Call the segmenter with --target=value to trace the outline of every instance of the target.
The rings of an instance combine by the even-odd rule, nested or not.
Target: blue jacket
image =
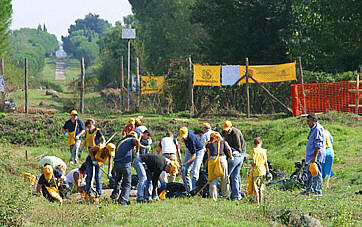
[[[192,154],[197,153],[195,152],[199,151],[204,148],[199,139],[192,131],[188,130],[188,133],[187,140],[184,139],[184,142],[187,148],[190,152]]]

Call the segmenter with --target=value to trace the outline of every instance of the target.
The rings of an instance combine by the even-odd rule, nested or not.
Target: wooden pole
[[[356,82],[356,106],[355,111],[356,109],[356,114],[360,113],[359,112],[359,74],[357,71]],[[360,72],[362,72],[362,66],[360,69]]]
[[[299,70],[300,76],[300,80],[302,87],[303,108],[304,114],[306,114],[307,110],[306,111],[305,99],[304,84],[304,80],[302,66],[301,58],[302,57],[298,56]]]
[[[81,58],[81,87],[80,91],[81,89],[80,100],[80,113],[84,114],[84,85],[85,71],[84,58]]]
[[[0,112],[5,111],[5,80],[4,63],[4,59],[2,58],[0,58],[0,76],[3,76],[4,84],[4,88],[3,92],[0,92],[1,93],[0,102]]]
[[[25,150],[25,156],[27,162],[28,160],[28,152],[29,151]]]
[[[248,78],[249,80],[248,66],[249,62],[247,57],[246,60],[246,85],[247,101],[247,118],[250,118],[250,103],[249,88],[249,83]]]
[[[140,78],[140,70],[139,59],[137,56],[136,63],[137,64],[136,67],[137,83],[137,88],[136,90],[138,91],[137,102],[137,110],[139,110],[140,106],[141,91]]]
[[[190,110],[190,116],[193,116],[194,114],[194,103],[193,86],[193,80],[192,63],[191,56],[189,56],[189,68],[190,72],[189,81],[190,97],[191,101]]]
[[[284,104],[278,99],[273,95],[272,94],[270,91],[261,84],[255,80],[252,76],[249,76],[250,78],[251,79],[258,85],[264,89],[271,97],[285,108],[290,112],[293,113],[291,109]]]
[[[24,60],[24,64],[25,82],[24,86],[25,88],[25,113],[28,113],[28,60],[26,57]]]

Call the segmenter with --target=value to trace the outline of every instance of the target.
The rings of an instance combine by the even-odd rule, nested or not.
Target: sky
[[[128,0],[57,0],[12,0],[13,8],[13,13],[11,29],[13,30],[25,27],[37,28],[39,24],[45,24],[49,33],[55,34],[60,42],[61,40],[61,36],[69,35],[67,31],[71,24],[74,24],[76,19],[83,18],[89,13],[98,14],[101,18],[106,20],[114,25],[116,21],[120,21],[126,15],[132,14],[131,7]]]

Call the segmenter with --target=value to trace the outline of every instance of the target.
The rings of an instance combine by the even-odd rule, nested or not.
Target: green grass
[[[282,191],[275,187],[267,188],[265,192],[265,204],[259,208],[248,198],[239,202],[221,201],[214,202],[209,199],[197,198],[173,199],[150,204],[133,204],[127,208],[122,207],[107,200],[101,200],[99,204],[88,205],[73,201],[68,202],[62,206],[49,202],[41,197],[31,196],[32,188],[22,181],[22,172],[31,172],[39,176],[37,164],[43,155],[55,155],[67,161],[69,157],[65,139],[60,132],[60,128],[69,115],[65,114],[47,115],[12,115],[4,114],[0,116],[0,169],[1,178],[6,179],[0,186],[0,224],[39,225],[49,224],[54,225],[154,225],[206,226],[216,225],[239,226],[267,226],[274,222],[288,225],[286,213],[291,212],[299,215],[306,214],[318,218],[324,226],[361,226],[362,202],[361,196],[354,193],[361,188],[362,181],[361,177],[362,143],[360,118],[347,114],[330,113],[321,116],[321,123],[329,129],[334,138],[335,160],[334,170],[337,176],[332,177],[330,190],[324,189],[324,196],[319,198],[299,196],[300,190]],[[248,144],[248,153],[251,148],[252,139],[256,136],[263,136],[264,147],[268,149],[268,157],[275,167],[283,170],[289,175],[293,169],[294,161],[300,161],[305,155],[305,147],[309,130],[305,123],[305,119],[288,118],[282,119],[243,119],[231,118],[234,125],[241,129]],[[224,117],[210,117],[201,119],[183,118],[183,113],[163,116],[145,113],[143,122],[152,131],[154,143],[152,148],[154,152],[158,143],[167,129],[177,131],[182,126],[186,126],[195,131],[200,131],[201,122],[208,121],[217,129],[221,128]],[[130,116],[137,116],[137,114],[129,115],[80,115],[82,119],[93,116],[108,138],[114,132],[119,132]],[[29,161],[25,161],[25,150],[28,150]],[[68,172],[77,166],[73,165],[68,168]],[[246,181],[245,174],[242,182]],[[84,155],[82,161],[86,160]]]

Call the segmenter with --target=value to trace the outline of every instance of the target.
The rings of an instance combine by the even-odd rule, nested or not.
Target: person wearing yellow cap
[[[102,169],[107,160],[108,160],[108,177],[111,177],[112,159],[114,155],[116,147],[113,143],[109,143],[105,145],[103,144],[98,145],[100,146],[94,146],[89,148],[88,152],[89,154],[86,160],[86,174],[87,172],[86,181],[86,185],[85,189],[87,196],[91,196],[91,183],[93,176],[94,173],[95,175],[96,189],[97,195],[98,197],[102,196]]]
[[[82,137],[85,133],[85,128],[83,123],[81,119],[78,118],[78,114],[76,110],[72,110],[71,113],[71,119],[67,120],[61,130],[64,135],[68,137],[68,143],[70,150],[71,154],[70,163],[78,163],[78,158],[80,158],[81,153],[78,153],[81,143]]]
[[[186,156],[185,157],[184,162],[181,167],[183,174],[184,172],[183,179],[186,184],[188,192],[196,188],[196,183],[199,178],[199,174],[201,166],[205,152],[205,147],[201,143],[199,139],[192,131],[187,129],[185,126],[180,129],[180,136],[183,140],[187,148]],[[192,180],[190,175],[192,169]]]
[[[322,180],[323,182],[322,173],[322,165],[325,161],[326,155],[326,137],[324,132],[325,130],[321,124],[319,124],[317,115],[313,114],[308,114],[306,122],[310,128],[310,132],[308,138],[308,142],[306,148],[306,161],[309,165],[308,168],[308,174],[306,190],[300,194],[308,195],[311,193],[315,196],[322,196]],[[318,168],[318,172],[317,175],[313,176],[310,169],[310,165],[313,165],[315,169],[315,163]]]
[[[138,157],[134,160],[134,166],[136,170],[139,179],[138,184],[137,198],[137,202],[141,203],[144,202],[148,202],[152,200],[159,200],[157,189],[158,187],[158,181],[163,170],[164,172],[169,173],[174,162],[162,156],[155,154],[145,154]]]
[[[230,179],[232,194],[231,192],[230,200],[234,201],[235,200],[240,200],[242,196],[241,185],[241,180],[240,171],[242,167],[243,162],[246,155],[246,144],[243,136],[240,130],[232,126],[231,121],[227,120],[224,123],[224,127],[222,133],[224,140],[228,143],[231,148],[233,152],[233,159],[228,159],[228,172]]]
[[[220,138],[222,138],[220,134],[216,132],[211,129],[211,125],[209,123],[205,122],[206,123],[202,123],[202,131],[203,133],[201,137],[201,144],[205,147],[207,142],[210,140],[210,134],[212,133],[216,133],[218,134]],[[206,151],[203,159],[203,163],[205,164],[208,158],[208,154]],[[206,164],[205,166],[207,166]]]
[[[135,118],[129,118],[129,124],[128,124],[124,127],[122,132],[122,136],[125,137],[132,131],[135,131],[136,129],[135,125],[136,121]]]
[[[52,202],[56,200],[49,192],[47,188],[52,186],[55,187],[59,187],[55,185],[60,183],[58,182],[63,181],[65,181],[65,178],[59,170],[55,169],[53,169],[51,165],[47,164],[45,164],[43,169],[43,173],[40,177],[38,181],[37,187],[36,189],[38,193],[42,192],[43,196]],[[64,197],[64,193],[59,194],[63,197]]]

